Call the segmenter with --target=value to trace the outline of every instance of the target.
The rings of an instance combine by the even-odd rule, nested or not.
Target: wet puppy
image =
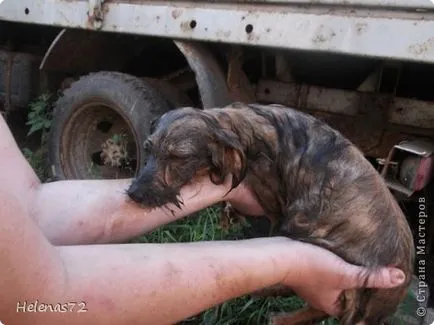
[[[269,218],[274,221],[274,233],[314,244],[328,249],[349,262],[374,269],[380,266],[397,266],[405,272],[407,281],[403,286],[392,289],[367,289],[347,290],[342,297],[343,314],[340,323],[346,325],[360,324],[375,325],[383,323],[396,309],[405,296],[411,279],[414,256],[413,238],[404,215],[379,174],[352,143],[335,130],[311,116],[280,105],[247,105],[236,103],[226,107],[203,110],[191,108],[183,108],[171,111],[162,116],[156,124],[153,133],[146,142],[149,157],[147,162],[128,190],[128,195],[135,201],[151,207],[158,207],[170,202],[180,206],[178,195],[180,189],[198,174],[207,174],[215,184],[221,183],[229,173],[233,175],[233,188],[242,182],[251,188]]]

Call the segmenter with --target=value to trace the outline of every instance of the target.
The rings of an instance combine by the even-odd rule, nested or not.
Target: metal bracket
[[[415,191],[406,181],[402,179],[403,177],[398,170],[400,164],[392,159],[395,158],[399,155],[402,155],[399,159],[401,162],[409,156],[428,159],[430,157],[434,154],[434,144],[429,142],[418,140],[411,141],[404,141],[394,146],[390,151],[386,160],[379,163],[384,165],[381,171],[381,175],[385,180],[389,188],[402,193],[410,197]],[[429,169],[431,169],[433,165],[429,164]],[[395,170],[390,174],[389,170]],[[429,173],[429,178],[431,177],[431,173]]]
[[[88,19],[89,23],[93,28],[97,29],[101,29],[104,18],[104,12],[103,5],[105,0],[88,0],[89,4]]]

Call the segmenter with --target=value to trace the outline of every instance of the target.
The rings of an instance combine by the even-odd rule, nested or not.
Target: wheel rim
[[[96,100],[79,106],[65,124],[62,134],[60,153],[62,170],[67,179],[114,179],[134,177],[136,173],[140,154],[138,144],[138,137],[130,123],[120,112],[116,106],[101,100]]]

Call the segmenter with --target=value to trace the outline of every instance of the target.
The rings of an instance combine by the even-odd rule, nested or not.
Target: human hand
[[[365,286],[372,288],[391,288],[401,285],[405,280],[405,275],[401,270],[389,267],[382,268],[374,272],[370,272],[367,269],[347,263],[336,255],[325,249],[309,244],[298,242],[294,242],[294,250],[296,255],[297,267],[292,266],[284,280],[283,283],[291,288],[296,294],[307,302],[312,307],[318,310],[321,310],[332,316],[337,316],[340,314],[339,303],[339,297],[343,290],[357,288]]]

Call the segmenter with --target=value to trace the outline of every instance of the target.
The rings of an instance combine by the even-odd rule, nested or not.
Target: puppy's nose
[[[138,203],[140,203],[142,202],[144,198],[143,194],[138,185],[134,182],[133,182],[127,191],[127,195],[134,201]]]

